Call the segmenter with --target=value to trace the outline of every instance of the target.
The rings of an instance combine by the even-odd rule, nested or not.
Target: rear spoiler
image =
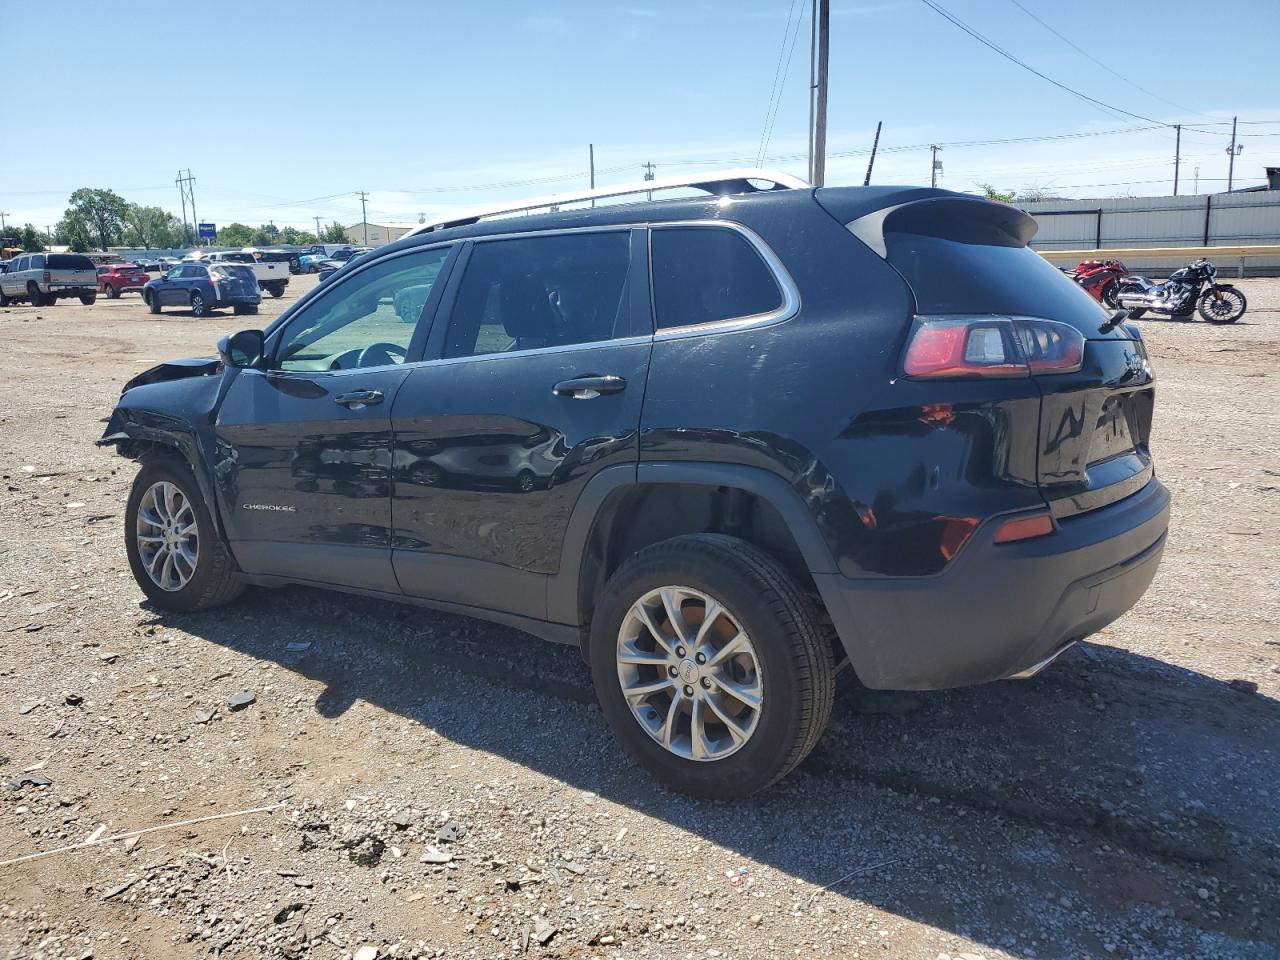
[[[882,258],[887,258],[885,233],[903,233],[934,237],[964,243],[991,246],[1026,247],[1038,229],[1035,220],[1025,212],[1009,205],[974,197],[946,195],[909,201],[870,212],[846,224],[849,230]]]

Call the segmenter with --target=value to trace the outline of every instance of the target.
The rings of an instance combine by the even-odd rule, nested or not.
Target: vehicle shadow
[[[603,725],[580,654],[508,629],[431,611],[301,588],[250,592],[234,609],[180,617],[151,610],[157,622],[284,667],[325,686],[313,707],[322,718],[338,717],[359,699],[401,715],[456,743],[494,754],[677,827],[736,854],[707,872],[773,869],[787,875],[773,909],[836,917],[849,899],[936,927],[942,949],[950,932],[1017,957],[1140,956],[1280,957],[1280,800],[1276,771],[1280,702],[1236,691],[1213,678],[1115,648],[1082,643],[1034,680],[931,693],[884,693],[863,690],[845,673],[828,735],[792,776],[752,800],[723,804],[694,801],[658,788],[627,759]],[[288,653],[285,643],[304,637],[313,643],[304,653]],[[790,877],[827,889],[795,888]]]

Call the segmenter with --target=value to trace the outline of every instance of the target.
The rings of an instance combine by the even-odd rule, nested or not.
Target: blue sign
[[[198,234],[201,239],[215,239],[217,232],[216,224],[212,223],[198,223]]]

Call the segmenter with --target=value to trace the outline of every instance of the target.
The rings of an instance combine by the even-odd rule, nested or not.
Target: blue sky
[[[799,13],[809,0],[633,0],[624,3],[399,0],[183,3],[136,10],[71,0],[20,4],[3,0],[0,21],[10,76],[33,93],[25,121],[9,128],[0,179],[0,206],[9,222],[54,223],[77,186],[110,186],[132,201],[179,210],[175,171],[192,169],[201,220],[307,225],[314,217],[359,221],[358,190],[369,191],[369,220],[400,223],[477,204],[586,186],[587,144],[593,141],[600,184],[640,179],[642,161],[656,162],[659,175],[755,163],[789,12]],[[964,191],[985,180],[1004,188],[1044,185],[1069,196],[1169,193],[1173,151],[1172,130],[1107,134],[1153,124],[1083,103],[999,57],[917,0],[832,0],[830,151],[866,151],[878,119],[886,122],[874,182],[927,183],[930,153],[918,145],[944,142],[942,185]],[[1190,193],[1197,165],[1201,191],[1225,189],[1230,117],[1275,123],[1244,124],[1236,186],[1261,182],[1263,165],[1280,165],[1280,64],[1273,47],[1280,24],[1275,0],[1138,0],[1093,9],[1047,0],[1020,0],[1022,5],[1144,91],[1105,71],[1007,0],[938,0],[946,9],[1042,72],[1099,99],[1160,123],[1185,122],[1182,190]],[[806,8],[775,119],[765,165],[805,175],[809,26]],[[854,155],[830,160],[827,183],[861,183],[867,158]],[[958,141],[1090,133],[1079,138],[963,147]],[[489,185],[556,177],[538,185]]]

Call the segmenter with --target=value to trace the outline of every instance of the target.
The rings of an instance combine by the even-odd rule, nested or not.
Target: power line
[[[1062,34],[1038,16],[1017,0],[1010,0],[1016,7],[1051,33],[1091,61],[1124,82],[1151,97],[1185,112],[1201,116],[1209,116],[1169,100],[1145,88],[1116,71],[1105,62],[1095,57],[1068,37]]]
[[[780,47],[757,155],[756,166],[762,165],[766,155],[773,128],[781,102],[801,24],[807,3],[801,3],[798,17],[795,10],[797,0],[791,0],[784,26],[784,31]],[[785,67],[783,62],[785,53]]]
[[[922,0],[922,2],[964,32],[1011,62],[1081,100],[1088,102],[1104,110],[1124,115],[1151,123],[1161,123],[1153,118],[1128,111],[1087,95],[1049,76],[1016,57],[952,14],[934,0]]]

